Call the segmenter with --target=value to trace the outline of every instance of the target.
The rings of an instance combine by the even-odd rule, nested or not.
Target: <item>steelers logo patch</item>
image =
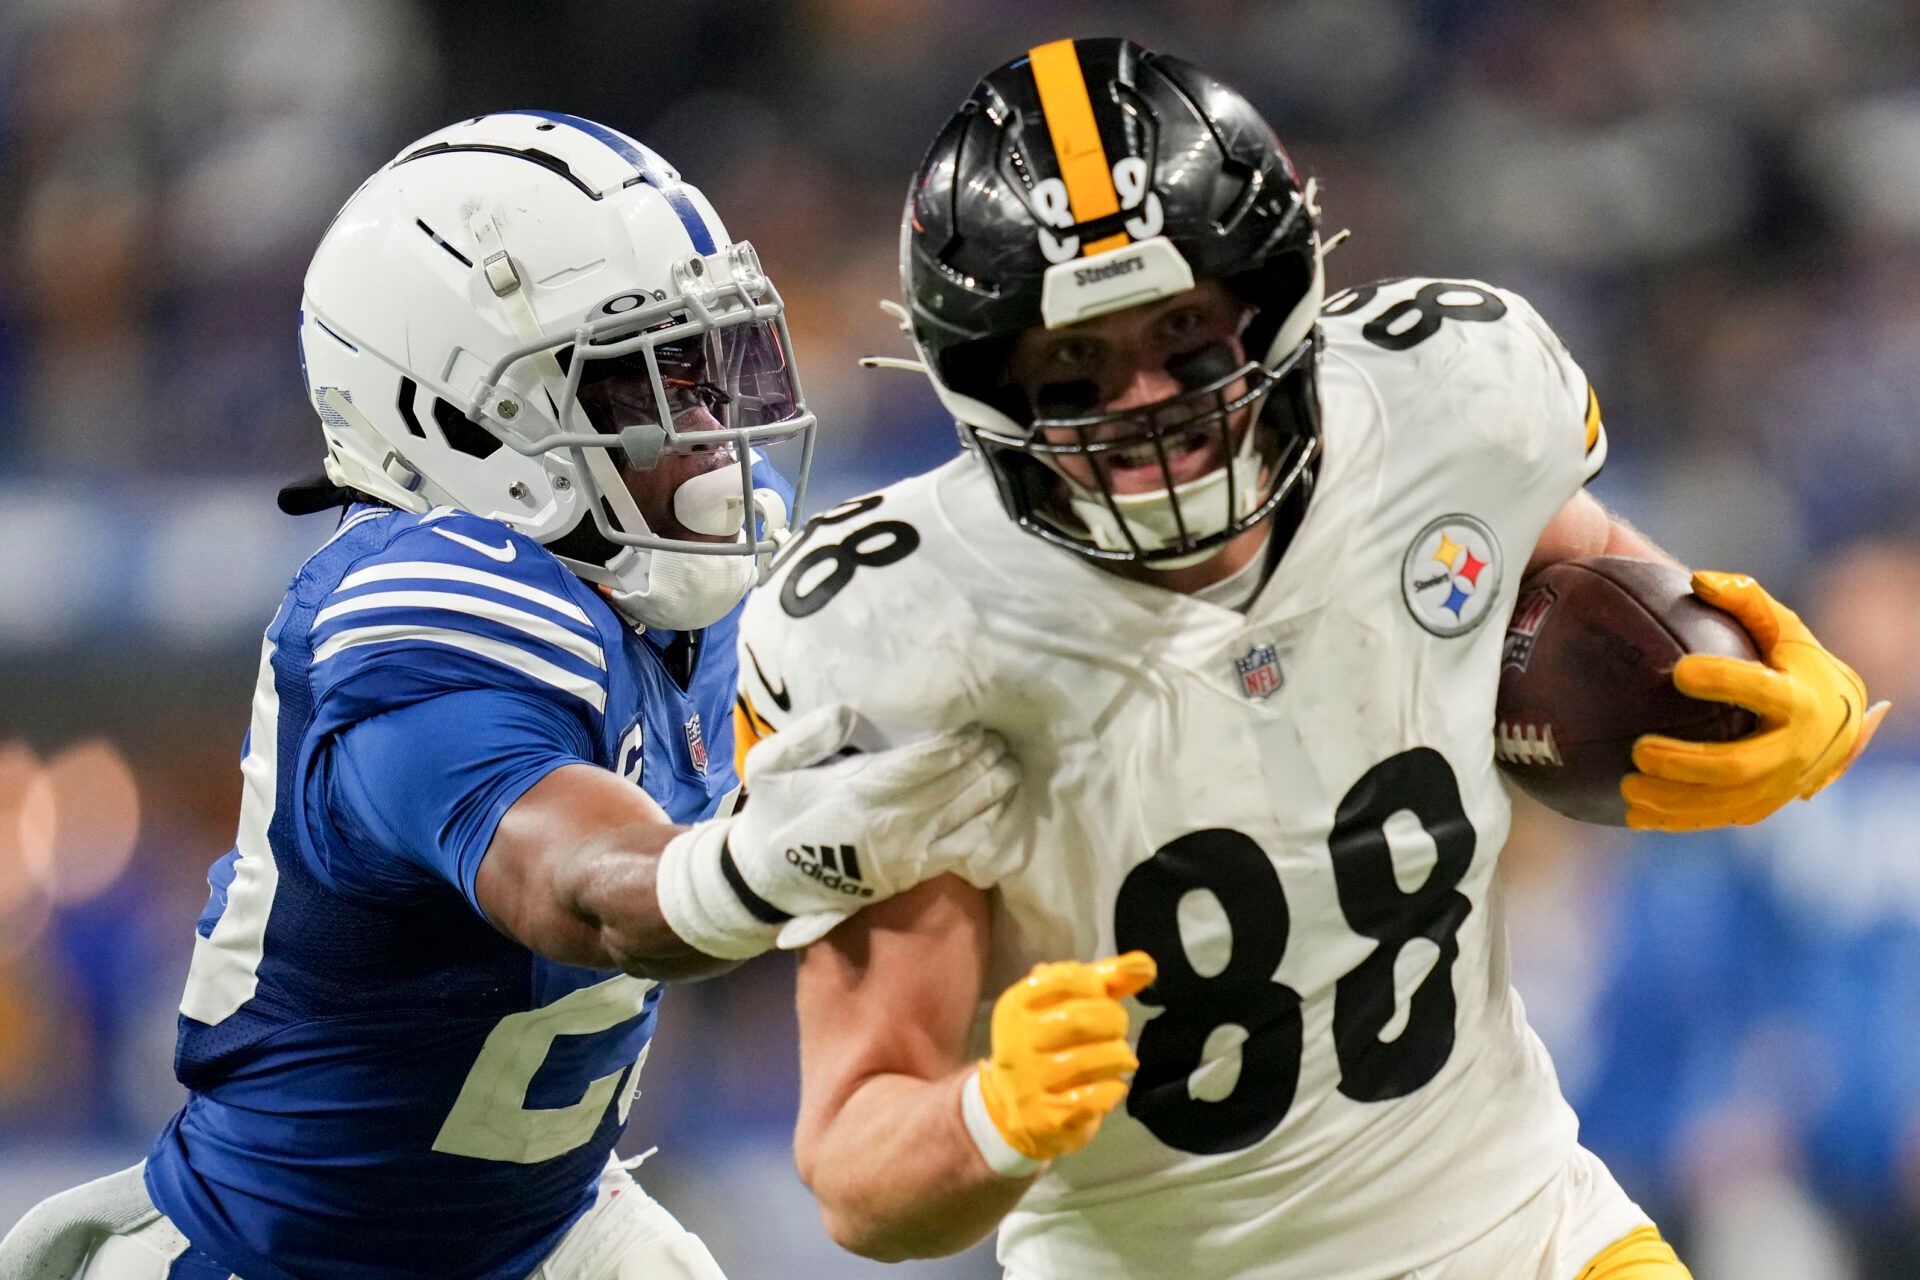
[[[1502,565],[1498,541],[1489,526],[1473,516],[1455,512],[1428,523],[1410,544],[1402,563],[1403,596],[1412,615],[1423,628],[1440,637],[1464,635],[1482,623],[1490,613],[1500,585]]]

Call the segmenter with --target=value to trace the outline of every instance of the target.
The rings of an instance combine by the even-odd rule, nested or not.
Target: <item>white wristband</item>
[[[969,1076],[963,1088],[962,1105],[963,1118],[968,1131],[985,1162],[995,1173],[1008,1178],[1024,1178],[1039,1172],[1048,1163],[1026,1155],[1008,1143],[988,1112],[983,1095],[979,1070],[975,1069]]]
[[[692,826],[671,839],[660,854],[656,876],[656,900],[662,917],[680,939],[707,955],[729,960],[746,960],[771,948],[786,918],[767,919],[771,906],[753,897],[762,914],[752,911],[727,874],[731,862],[726,841],[734,818],[716,818]]]

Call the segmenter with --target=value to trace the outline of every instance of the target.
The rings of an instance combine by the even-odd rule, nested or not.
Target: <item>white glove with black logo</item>
[[[943,873],[955,873],[984,888],[1000,876],[1008,858],[1002,820],[1018,780],[1018,768],[998,734],[973,726],[897,747],[863,752],[850,746],[862,722],[852,708],[831,705],[808,713],[753,748],[744,761],[749,802],[740,815],[703,822],[676,836],[661,853],[656,893],[662,915],[681,939],[709,955],[744,960],[774,945],[790,949],[809,945],[861,907]]]

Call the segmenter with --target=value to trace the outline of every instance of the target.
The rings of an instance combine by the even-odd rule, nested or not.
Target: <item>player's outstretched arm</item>
[[[474,881],[476,900],[495,923],[532,950],[569,963],[618,969],[659,980],[708,975],[775,945],[804,946],[854,911],[945,870],[973,866],[993,853],[995,824],[1014,788],[1018,774],[1001,740],[979,729],[963,729],[883,751],[850,752],[858,719],[844,707],[824,707],[804,717],[748,754],[750,805],[740,815],[677,828],[641,790],[606,771],[580,763],[555,769],[523,794],[503,816]]]
[[[844,1248],[886,1262],[956,1253],[985,1237],[1024,1194],[1047,1160],[1083,1147],[1126,1093],[1124,1079],[1137,1064],[1127,1042],[1128,1016],[1119,1001],[1152,980],[1152,961],[1141,952],[1092,964],[1073,962],[1040,966],[996,1001],[989,1059],[969,1061],[969,1032],[982,990],[988,931],[985,901],[977,890],[948,876],[859,915],[809,952],[801,965],[799,992],[803,1079],[795,1155],[803,1178],[819,1198],[828,1231]]]
[[[646,793],[612,772],[584,763],[557,768],[527,791],[503,816],[475,878],[476,900],[495,925],[532,950],[560,962],[594,968],[617,968],[644,978],[671,980],[708,976],[733,967],[739,961],[702,952],[674,932],[659,911],[655,884],[661,850],[682,831]]]

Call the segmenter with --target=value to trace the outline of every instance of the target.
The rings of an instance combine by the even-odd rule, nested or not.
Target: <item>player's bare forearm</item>
[[[735,964],[700,952],[675,935],[661,914],[654,889],[659,853],[679,830],[643,791],[608,771],[582,763],[558,768],[528,790],[503,816],[476,877],[476,897],[491,920],[520,943],[553,960],[593,968],[617,968],[637,976],[661,980],[685,980],[721,973]]]
[[[970,1032],[982,992],[988,931],[984,894],[954,877],[942,877],[863,911],[805,954],[799,970],[798,997],[802,1063],[802,1099],[795,1144],[799,1171],[820,1201],[828,1230],[843,1247],[872,1258],[895,1260],[952,1254],[985,1237],[1025,1191],[1031,1180],[1005,1178],[987,1168],[965,1127],[960,1090],[971,1069]]]
[[[1653,542],[1622,518],[1607,511],[1588,491],[1580,490],[1549,522],[1532,552],[1527,568],[1529,574],[1556,562],[1598,555],[1620,556],[1659,561],[1685,568],[1679,560]]]
[[[684,981],[712,976],[735,967],[738,962],[711,957],[684,941],[669,927],[660,910],[655,887],[660,853],[668,839],[683,828],[638,823],[608,831],[590,841],[564,864],[556,886],[572,917],[587,929],[607,958],[605,964],[635,975],[665,981]]]
[[[828,1123],[804,1135],[797,1145],[802,1176],[819,1200],[829,1233],[843,1248],[872,1259],[889,1262],[940,1257],[960,1252],[988,1236],[1034,1181],[1004,1177],[988,1168],[965,1129],[961,1107],[962,1086],[975,1067],[970,1063],[941,1078],[928,1080],[896,1073],[877,1074],[860,1083]]]

